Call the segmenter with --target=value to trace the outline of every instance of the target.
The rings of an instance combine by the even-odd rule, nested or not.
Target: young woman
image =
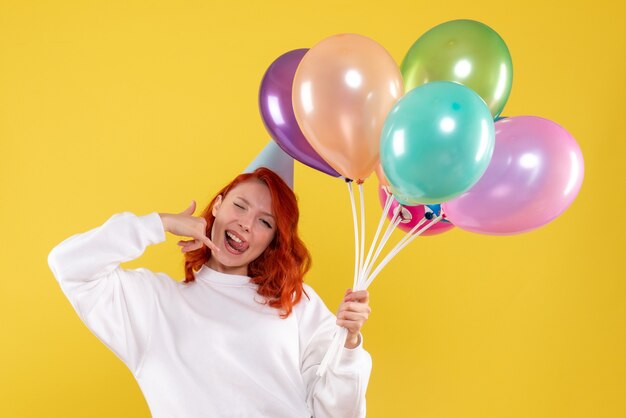
[[[367,291],[347,292],[335,318],[310,286],[303,283],[303,277],[310,265],[310,255],[296,233],[299,213],[294,193],[277,174],[265,167],[240,175],[220,191],[199,217],[194,217],[195,203],[179,214],[153,213],[141,216],[126,212],[114,215],[100,227],[68,238],[51,251],[48,262],[63,291],[86,326],[129,367],[140,386],[154,417],[262,417],[281,418],[364,417],[366,412],[365,395],[371,369],[371,358],[363,348],[360,331],[370,312]],[[185,258],[185,281],[179,282],[162,273],[154,273],[146,269],[126,270],[119,264],[139,257],[148,245],[164,242],[166,232],[191,239],[178,241]],[[333,337],[336,323],[350,331],[339,364],[320,377],[315,374]]]

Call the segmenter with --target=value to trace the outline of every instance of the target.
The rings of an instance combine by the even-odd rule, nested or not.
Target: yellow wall
[[[101,225],[111,214],[128,210],[138,214],[183,210],[193,198],[204,206],[213,192],[245,167],[268,140],[256,106],[259,83],[267,66],[284,51],[309,46],[332,34],[355,31],[379,41],[399,62],[413,42],[430,27],[452,19],[469,18],[487,23],[504,38],[513,56],[515,82],[503,115],[537,115],[559,122],[577,138],[586,162],[586,176],[577,201],[552,224],[530,233],[507,237],[483,236],[457,230],[438,237],[421,237],[392,262],[371,288],[373,315],[363,331],[375,364],[367,397],[369,417],[495,418],[508,417],[626,417],[626,349],[625,220],[621,210],[626,203],[624,109],[626,62],[625,8],[614,1],[400,1],[307,2],[147,1],[1,1],[0,6],[0,222],[3,246],[0,256],[0,417],[73,417],[150,416],[137,383],[124,365],[81,324],[48,269],[46,258],[51,248],[67,236]],[[343,183],[297,164],[296,180],[302,213],[301,232],[314,256],[314,267],[308,279],[334,311],[352,279],[353,241],[349,198]],[[172,236],[127,267],[143,266],[181,278],[182,263]],[[379,214],[375,177],[365,184],[370,238]]]

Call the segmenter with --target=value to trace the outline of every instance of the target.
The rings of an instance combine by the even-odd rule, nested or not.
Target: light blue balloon
[[[473,90],[460,84],[446,81],[436,81],[415,88],[402,97],[387,116],[381,135],[380,158],[383,171],[393,190],[408,204],[438,204],[453,199],[471,188],[485,172],[493,154],[495,139],[494,122],[489,109],[483,100]]]

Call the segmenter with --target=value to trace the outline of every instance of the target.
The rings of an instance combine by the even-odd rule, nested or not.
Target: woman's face
[[[272,211],[270,191],[266,184],[256,179],[251,179],[237,185],[223,197],[219,196],[212,209],[215,219],[211,233],[211,239],[221,251],[212,254],[207,264],[212,269],[229,274],[248,275],[248,265],[262,254],[274,237],[276,230],[276,222]]]

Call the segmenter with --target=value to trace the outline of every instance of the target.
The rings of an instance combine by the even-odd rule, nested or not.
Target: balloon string
[[[329,364],[332,360],[334,368],[338,366],[341,360],[342,348],[346,341],[348,336],[348,329],[338,326],[332,341],[316,373],[319,376],[323,376],[328,368]],[[358,278],[353,288],[355,290],[364,289],[362,286],[364,281],[365,271],[373,252],[375,244],[378,238],[388,211],[393,201],[393,196],[389,193],[385,202],[385,209],[380,218],[374,239],[371,244],[367,255],[367,259],[364,263],[359,265],[359,271]],[[358,184],[361,194],[361,220],[362,234],[361,242],[363,245],[365,233],[363,218],[365,218],[364,211],[365,206],[363,200],[363,192],[362,185]],[[356,211],[353,206],[353,217],[355,220],[355,232],[356,230]],[[364,247],[361,247],[361,254],[360,258],[363,262]],[[389,227],[385,233],[384,242],[388,237]]]
[[[431,219],[431,222],[423,228],[419,229],[421,225],[422,225],[426,222],[427,218],[423,217],[418,224],[411,229],[396,246],[397,247],[401,247],[397,250],[399,251],[407,245],[414,239],[443,218],[443,215],[440,215],[439,217]]]
[[[353,290],[355,291],[360,290],[358,285],[359,285],[361,275],[363,271],[364,263],[364,252],[365,230],[365,220],[364,197],[364,192],[363,183],[361,182],[358,184],[359,188],[360,201],[361,219],[361,228],[360,243],[359,266],[359,271],[354,280],[353,285]]]
[[[340,362],[345,344],[347,340],[348,333],[348,329],[343,327],[339,330],[340,339],[339,337],[340,342],[335,349],[336,353],[334,357],[333,368],[336,370]]]
[[[341,355],[341,348],[345,343],[347,339],[347,329],[343,327],[336,326],[336,330],[332,341],[328,348],[326,353],[321,362],[316,373],[317,376],[323,376],[326,372],[331,361]],[[337,361],[333,361],[334,366]]]
[[[399,242],[387,255],[376,268],[372,274],[368,277],[365,284],[365,289],[372,283],[374,279],[391,259],[396,255],[411,242],[425,231],[438,222],[443,218],[443,215],[439,215],[439,216],[431,220],[431,222],[426,225],[416,233],[413,232],[418,228],[420,224],[416,225],[404,239]]]
[[[364,284],[363,289],[367,289],[368,285],[366,279],[370,272],[380,253],[388,241],[397,226],[402,220],[400,215],[402,207],[398,205],[394,211],[394,214],[389,224],[388,225],[384,234],[376,249],[374,256],[370,263],[365,270],[364,274],[362,276],[361,280]]]
[[[361,231],[357,242],[360,242],[360,251],[358,255],[358,271],[355,275],[352,289],[355,291],[360,290],[360,278],[363,271],[364,253],[365,229],[365,216],[364,193],[363,183],[359,181],[358,185],[360,205]],[[341,326],[333,342],[334,343],[329,351],[332,353],[328,362],[332,361],[333,367],[337,367],[341,359],[346,340],[347,340],[348,330]],[[356,211],[353,205],[353,211],[355,234],[357,234],[356,226],[358,222],[356,218]],[[321,372],[324,373],[328,366]],[[355,251],[355,259],[356,257],[356,249]],[[355,204],[354,199],[352,204]]]
[[[348,185],[351,203],[353,219],[354,234],[355,250],[354,274],[353,283],[356,283],[358,279],[360,262],[359,257],[359,244],[358,227],[356,207],[355,199],[352,185],[352,181],[347,183]]]
[[[404,244],[407,240],[411,238],[416,232],[427,220],[427,218],[423,217],[422,218],[418,223],[409,231],[405,235],[394,247],[390,252]],[[418,235],[421,234],[421,230],[418,234]]]
[[[374,279],[391,259],[394,257],[413,240],[419,236],[425,231],[438,222],[442,219],[441,214],[439,217],[432,219],[430,223],[418,231],[416,233],[415,231],[420,225],[424,223],[425,219],[423,219],[394,247],[381,262],[376,268],[372,274],[368,277],[366,282],[366,286],[368,286],[372,283]]]
[[[372,255],[377,242],[380,235],[381,230],[390,208],[394,199],[391,193],[387,193],[386,199],[383,212],[382,212],[376,232],[372,242],[371,242],[367,256],[364,265],[364,270],[359,277],[359,283],[362,285],[364,281],[365,274],[368,269]]]
[[[369,275],[372,269],[374,264],[378,259],[381,252],[390,238],[396,227],[398,226],[402,219],[399,215],[401,209],[399,206],[394,212],[392,219],[388,225],[386,230],[380,242],[377,247],[376,251],[372,260],[368,266],[361,279],[365,286],[367,282],[366,279]],[[367,287],[363,288],[367,290]]]
[[[361,276],[364,271],[364,252],[365,230],[365,214],[364,193],[363,182],[358,183],[359,188],[361,224],[359,266],[358,273],[355,277],[353,284],[353,291],[361,290]],[[341,326],[336,339],[338,341],[331,350],[331,353],[334,349],[335,355],[331,355],[331,359],[334,358],[333,367],[337,368],[340,362],[345,344],[347,340],[348,330]],[[355,232],[356,230],[356,217],[355,219]],[[325,373],[326,369],[321,373]]]
[[[342,347],[345,343],[347,339],[347,329],[337,326],[337,328],[332,341],[316,373],[319,376],[323,376],[325,373],[331,361],[336,365],[337,358],[340,357]],[[357,289],[356,288],[361,271],[359,253],[359,238],[356,205],[354,193],[352,185],[352,181],[347,181],[351,204],[353,219],[355,250],[354,279],[353,277],[353,289]],[[360,208],[363,212],[363,203]],[[362,224],[362,228],[364,229],[364,224]]]

